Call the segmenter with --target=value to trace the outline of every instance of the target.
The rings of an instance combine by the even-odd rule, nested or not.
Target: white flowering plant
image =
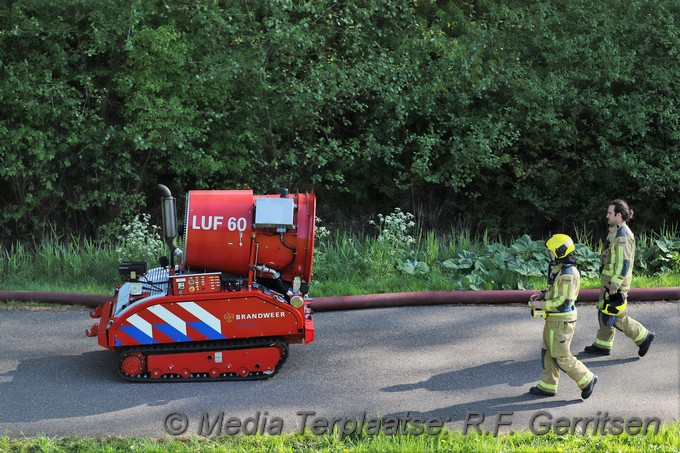
[[[386,276],[397,270],[411,274],[428,272],[427,264],[416,261],[414,247],[417,241],[412,234],[416,226],[415,217],[412,213],[402,211],[400,208],[395,208],[394,212],[384,216],[378,213],[378,221],[370,220],[369,224],[375,226],[378,230],[378,235],[371,245],[368,265],[371,270],[381,276]]]
[[[160,234],[160,227],[151,223],[151,216],[145,213],[140,215],[136,215],[129,224],[122,225],[123,235],[121,244],[116,250],[119,260],[124,260],[145,261],[148,263],[156,263],[159,257],[166,253],[165,246]]]

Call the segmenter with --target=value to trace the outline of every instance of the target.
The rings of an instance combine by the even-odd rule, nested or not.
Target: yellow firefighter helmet
[[[556,258],[560,259],[565,257],[571,253],[575,251],[575,246],[573,241],[568,235],[562,234],[555,234],[546,241],[546,247],[555,253]]]

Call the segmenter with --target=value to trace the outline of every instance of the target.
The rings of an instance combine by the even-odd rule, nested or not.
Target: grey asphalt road
[[[576,384],[563,373],[557,397],[537,398],[526,393],[539,378],[542,320],[529,317],[527,308],[514,305],[446,305],[388,308],[316,313],[316,340],[308,345],[292,345],[288,360],[276,376],[266,381],[138,384],[119,381],[113,368],[114,353],[99,347],[95,339],[85,337],[84,332],[92,323],[86,310],[0,310],[0,433],[12,436],[126,435],[159,437],[177,433],[210,435],[257,430],[274,434],[310,427],[322,432],[336,420],[351,432],[353,420],[365,420],[366,427],[401,419],[419,420],[435,429],[440,420],[453,429],[475,429],[465,422],[476,422],[482,431],[509,430],[538,430],[561,417],[579,429],[580,419],[593,418],[605,424],[616,418],[628,421],[636,417],[668,423],[679,419],[680,302],[630,303],[630,314],[658,334],[647,356],[639,359],[636,346],[619,332],[611,357],[578,356],[600,379],[591,398],[583,402]],[[594,305],[581,306],[572,351],[576,353],[592,342],[597,326]]]

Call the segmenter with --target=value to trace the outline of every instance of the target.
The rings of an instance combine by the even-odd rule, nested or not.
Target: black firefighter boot
[[[597,346],[593,344],[594,345],[587,346],[585,347],[584,352],[589,354],[604,355],[609,355],[611,354],[611,350]]]
[[[581,394],[582,399],[586,399],[590,397],[593,391],[594,387],[598,380],[598,377],[594,374],[593,378],[590,383],[586,387],[582,389]]]
[[[648,351],[652,341],[653,341],[655,337],[655,333],[650,331],[643,342],[639,345],[639,349],[638,354],[642,358]]]

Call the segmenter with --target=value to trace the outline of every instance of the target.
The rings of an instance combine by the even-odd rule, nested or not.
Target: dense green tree
[[[612,1],[592,3],[558,1],[539,5],[518,16],[512,16],[511,25],[498,28],[508,52],[521,64],[510,79],[512,100],[504,102],[507,113],[521,134],[511,148],[512,160],[497,176],[514,199],[535,209],[541,227],[545,218],[555,228],[569,228],[579,221],[592,225],[593,221],[601,221],[605,203],[616,197],[624,197],[634,204],[649,226],[658,224],[659,220],[678,210],[678,198],[670,195],[680,189],[680,159],[678,155],[677,70],[679,61],[677,52],[678,30],[674,21],[680,11],[677,3]]]
[[[142,210],[157,211],[157,183],[169,185],[178,196],[189,189],[250,187],[260,194],[285,186],[293,190],[314,190],[319,196],[319,212],[329,220],[360,219],[399,206],[417,213],[424,226],[446,230],[453,223],[513,235],[595,226],[602,221],[603,204],[618,195],[629,199],[644,227],[654,228],[680,217],[677,103],[678,25],[680,7],[675,1],[470,1],[322,0],[311,2],[284,0],[226,2],[215,0],[180,1],[132,0],[124,5],[112,0],[12,0],[0,5],[0,185],[0,223],[5,241],[37,234],[46,226],[93,235],[106,234]]]

